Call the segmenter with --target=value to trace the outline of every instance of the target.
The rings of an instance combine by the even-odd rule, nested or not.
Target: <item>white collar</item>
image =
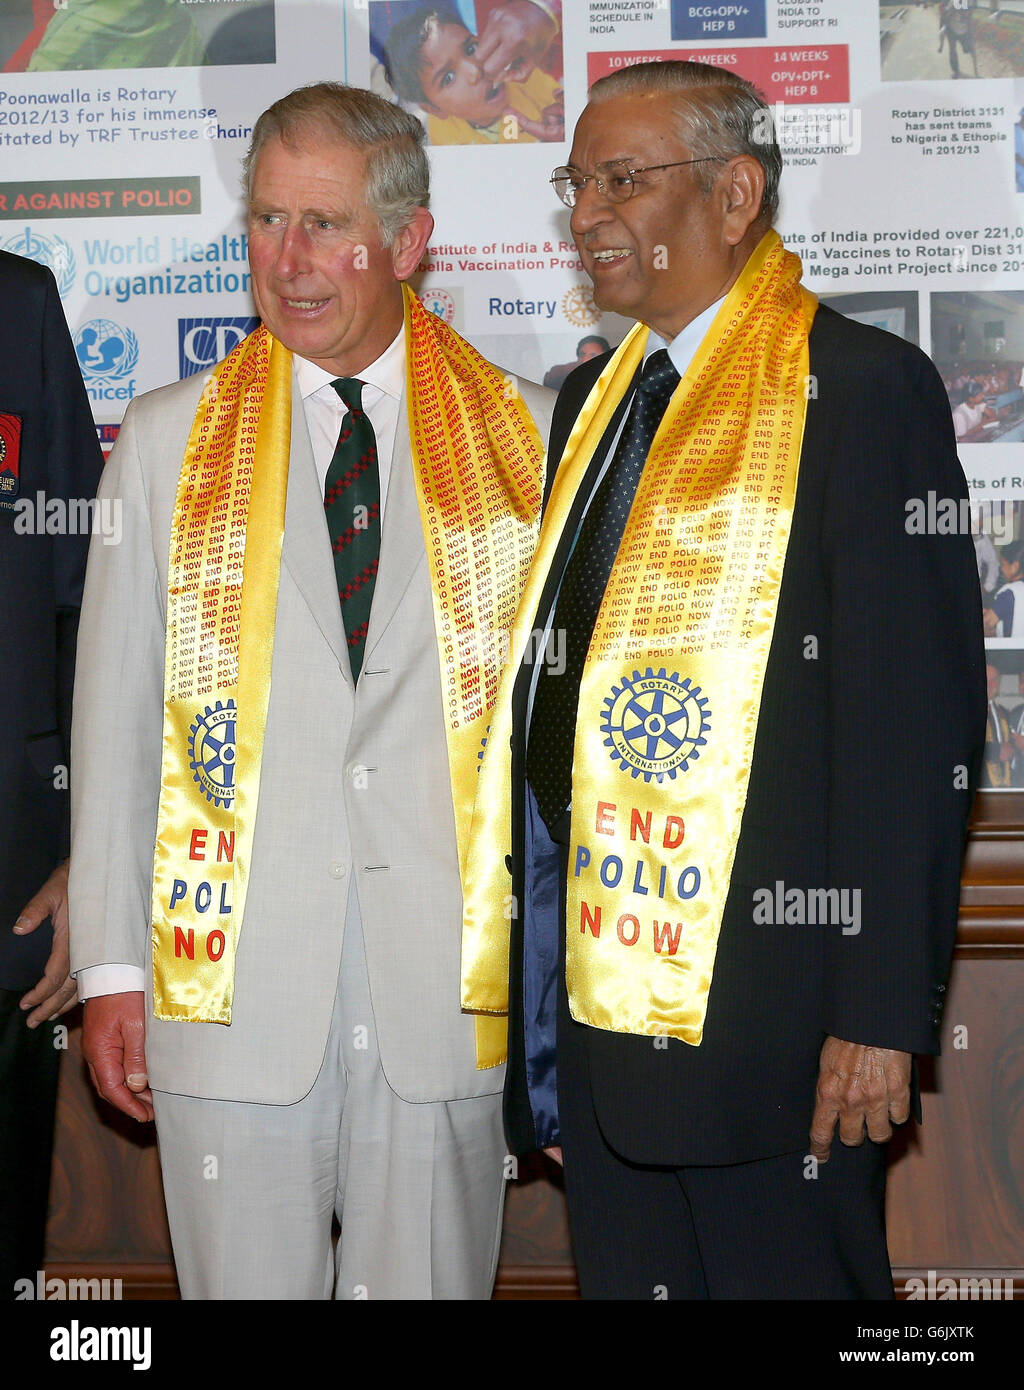
[[[358,374],[359,379],[375,387],[384,394],[398,400],[402,397],[405,381],[405,338],[404,324],[394,339],[381,355]],[[304,400],[339,378],[313,362],[295,354],[294,361],[300,395]]]

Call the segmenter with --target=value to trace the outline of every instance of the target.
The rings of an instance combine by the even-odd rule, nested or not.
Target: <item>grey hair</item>
[[[333,82],[322,82],[293,90],[262,113],[255,123],[248,150],[242,162],[243,184],[247,200],[251,199],[253,174],[258,153],[268,141],[278,137],[288,147],[299,147],[326,139],[366,151],[366,202],[380,224],[382,244],[386,248],[411,221],[416,208],[429,206],[429,166],[424,147],[425,132],[420,122],[399,106],[370,91]]]
[[[726,69],[693,61],[668,60],[642,63],[623,68],[595,81],[588,94],[592,103],[622,96],[655,93],[686,93],[686,100],[679,102],[676,109],[680,136],[694,158],[732,158],[738,155],[750,155],[761,164],[766,179],[758,224],[766,229],[772,225],[777,214],[782,161],[770,108],[753,84]],[[694,176],[704,194],[709,194],[718,175],[712,165],[694,165]]]

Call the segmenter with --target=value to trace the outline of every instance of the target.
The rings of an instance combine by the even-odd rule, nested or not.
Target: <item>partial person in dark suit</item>
[[[563,1162],[574,1250],[583,1296],[603,1298],[892,1298],[884,1225],[885,1141],[912,1110],[912,1053],[936,1053],[957,918],[961,853],[985,735],[984,663],[978,582],[970,536],[907,535],[909,498],[967,496],[946,398],[934,367],[915,346],[820,307],[799,285],[800,267],[772,230],[781,160],[763,98],[735,75],[698,63],[666,62],[634,66],[596,83],[576,129],[569,165],[553,175],[598,306],[639,320],[618,351],[576,369],[557,401],[548,456],[558,463],[505,685],[512,729],[493,722],[477,802],[464,949],[464,1006],[510,1012],[505,1130],[516,1154],[542,1147]],[[511,735],[511,805],[499,782]],[[499,978],[508,943],[508,993]]]
[[[90,533],[68,533],[91,514],[86,507],[95,492],[103,462],[89,405],[52,274],[34,261],[0,252],[0,302],[4,309],[0,364],[0,610],[3,614],[0,698],[6,725],[0,760],[0,898],[6,929],[0,932],[0,1299],[13,1298],[15,1279],[34,1278],[41,1265],[50,1173],[54,1110],[60,1049],[54,1021],[76,1003],[76,991],[68,966],[67,872],[68,838],[68,757],[76,635]],[[40,518],[62,523],[58,535],[39,529]]]
[[[1010,784],[1016,788],[1024,787],[1024,702],[1011,709],[1005,710],[1013,752],[1010,773]],[[1018,692],[1024,697],[1024,672],[1019,672],[1018,677]]]
[[[1001,673],[998,667],[991,663],[986,666],[986,678],[988,699],[983,771],[980,785],[985,788],[1006,788],[1012,784],[1012,770],[1015,759],[1013,729],[1006,708],[996,700],[1000,692]]]

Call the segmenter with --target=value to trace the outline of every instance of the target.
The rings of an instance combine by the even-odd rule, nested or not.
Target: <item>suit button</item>
[[[346,865],[340,861],[332,861],[328,867],[329,874],[336,879],[341,879],[345,877],[347,870]]]

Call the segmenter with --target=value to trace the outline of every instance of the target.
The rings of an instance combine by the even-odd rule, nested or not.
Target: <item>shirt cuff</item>
[[[559,32],[561,32],[562,0],[532,0],[533,4],[547,14],[555,23]]]
[[[84,968],[76,973],[79,999],[83,1001],[94,996],[140,991],[145,990],[145,973],[142,968],[126,964],[114,963]]]

